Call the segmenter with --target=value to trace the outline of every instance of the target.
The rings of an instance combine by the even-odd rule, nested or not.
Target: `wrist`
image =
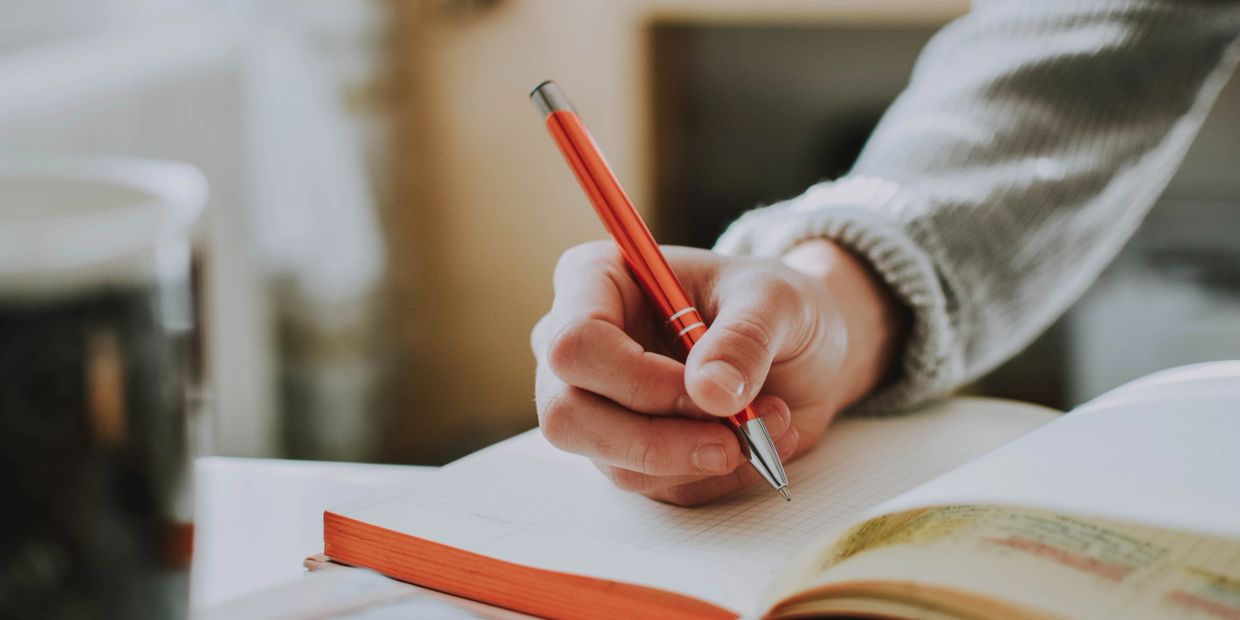
[[[822,311],[836,313],[844,323],[847,334],[844,356],[846,361],[840,371],[839,384],[842,389],[840,407],[846,407],[894,379],[908,324],[908,312],[864,259],[829,239],[811,239],[796,245],[781,258],[784,264],[821,284],[828,293],[824,302],[830,306]]]

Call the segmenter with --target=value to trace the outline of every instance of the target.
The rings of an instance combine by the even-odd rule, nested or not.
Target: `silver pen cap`
[[[575,111],[567,97],[554,81],[546,80],[537,85],[530,93],[530,98],[544,118],[556,111],[562,110]]]

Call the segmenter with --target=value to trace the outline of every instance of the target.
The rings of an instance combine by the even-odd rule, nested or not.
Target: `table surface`
[[[191,600],[194,608],[210,607],[304,577],[303,558],[322,551],[322,514],[325,509],[337,506],[384,488],[414,482],[434,472],[436,468],[426,467],[218,457],[203,457],[195,462],[195,549],[191,576]]]
[[[402,466],[245,458],[205,457],[195,461],[195,547],[191,577],[191,616],[197,620],[294,620],[302,618],[354,620],[419,617],[465,620],[530,620],[529,616],[387,579],[371,571],[334,566],[309,572],[302,566],[305,558],[322,552],[322,511],[391,487],[414,484],[437,471],[432,467]]]

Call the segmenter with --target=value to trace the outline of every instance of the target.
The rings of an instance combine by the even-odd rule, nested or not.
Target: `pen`
[[[548,129],[588,197],[599,217],[617,245],[630,272],[640,287],[666,320],[666,324],[686,355],[707,330],[707,325],[689,299],[651,234],[565,95],[553,81],[543,81],[531,91],[530,97],[544,118]],[[790,502],[786,474],[765,424],[750,405],[725,420],[734,431],[747,459],[769,485]]]

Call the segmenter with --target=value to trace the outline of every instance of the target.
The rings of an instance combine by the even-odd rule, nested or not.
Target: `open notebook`
[[[614,489],[584,460],[552,449],[535,433],[528,433],[455,462],[424,484],[371,497],[325,513],[325,553],[337,562],[368,567],[403,580],[534,614],[565,617],[730,617],[740,615],[870,614],[954,617],[983,615],[1072,616],[1134,615],[1224,617],[1240,616],[1240,364],[1195,367],[1129,385],[1065,416],[1030,405],[982,399],[958,399],[903,417],[840,420],[813,452],[788,466],[796,499],[787,504],[765,488],[755,488],[703,508],[672,507]]]

